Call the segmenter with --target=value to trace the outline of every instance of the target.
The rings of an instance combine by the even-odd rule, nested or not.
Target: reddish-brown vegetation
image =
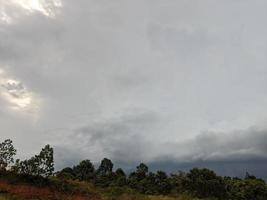
[[[53,200],[55,199],[60,200],[58,199],[71,200],[99,200],[103,199],[100,196],[96,195],[89,197],[78,192],[70,194],[65,194],[61,192],[52,189],[48,187],[39,187],[22,184],[17,185],[15,184],[11,184],[4,180],[0,180],[0,188],[2,192],[4,191],[9,194],[12,195],[17,196],[23,199],[49,199]]]

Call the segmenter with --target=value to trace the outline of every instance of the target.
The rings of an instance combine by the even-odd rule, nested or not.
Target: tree
[[[54,168],[53,148],[48,145],[46,145],[41,151],[39,154],[40,155],[36,155],[31,158],[27,160],[21,161],[17,160],[16,162],[16,166],[15,168],[18,173],[32,175],[47,177],[53,174]]]
[[[53,148],[49,146],[51,145],[46,145],[41,151],[39,155],[38,157],[37,155],[37,159],[39,163],[38,169],[39,167],[39,175],[41,175],[46,177],[52,175],[54,170],[54,165]]]
[[[156,182],[156,177],[155,173],[151,172],[149,172],[147,176],[145,177],[147,178],[142,179],[140,182],[139,191],[146,194],[153,195],[158,194],[158,192]]]
[[[10,164],[14,162],[14,156],[15,156],[17,151],[14,147],[12,143],[13,143],[12,140],[8,139],[7,138],[4,142],[0,143],[0,170],[5,170]]]
[[[170,175],[170,180],[172,187],[173,190],[177,193],[181,193],[185,192],[185,188],[184,185],[186,178],[186,173],[182,171],[177,171],[179,172]]]
[[[186,175],[186,178],[184,183],[187,190],[191,193],[200,198],[215,197],[221,199],[225,198],[226,194],[226,185],[222,177],[216,175],[215,172],[205,168],[202,169],[194,168]]]
[[[112,161],[106,158],[104,158],[101,162],[101,163],[96,173],[96,184],[97,186],[106,187],[110,186],[115,178],[115,173],[113,173],[113,165]]]
[[[228,194],[229,192],[229,199],[240,200],[266,200],[267,198],[267,187],[265,182],[261,179],[259,179],[252,175],[247,174],[244,180],[243,180],[239,178],[228,178],[226,179]]]
[[[249,174],[251,173],[246,172],[245,179],[256,179],[256,176]]]
[[[64,168],[60,171],[56,173],[56,176],[61,179],[68,179],[72,180],[70,179],[75,179],[75,174],[73,169],[69,167],[65,167],[67,168]]]
[[[14,171],[16,171],[20,174],[33,175],[39,175],[39,169],[38,171],[39,163],[37,156],[35,156],[27,160],[22,161],[18,160],[16,162],[16,168],[15,166],[16,170]]]
[[[147,176],[148,172],[148,168],[144,163],[140,163],[136,168],[136,171],[132,172],[129,176],[128,183],[130,187],[139,191],[140,192],[145,193],[145,186],[147,181],[145,180]]]
[[[141,179],[145,178],[148,172],[148,166],[143,163],[141,163],[138,167],[137,165],[136,175],[137,175],[139,179]]]
[[[121,187],[125,186],[127,182],[127,178],[125,172],[120,168],[119,168],[115,171],[114,175],[114,179],[112,184],[113,186],[117,186]]]
[[[84,160],[80,162],[79,165],[73,167],[73,172],[75,177],[82,181],[90,181],[94,179],[95,175],[95,169],[93,165],[90,160]]]
[[[101,176],[102,175],[107,175],[111,173],[112,173],[113,168],[113,164],[112,161],[106,158],[104,158],[101,162],[101,163],[97,171],[97,174]]]
[[[156,184],[158,194],[162,194],[164,195],[168,194],[171,190],[172,186],[171,185],[170,179],[169,179],[167,174],[166,173],[162,171],[158,171],[156,174],[155,179],[155,186]]]
[[[116,176],[121,177],[121,176],[126,177],[126,175],[124,171],[122,170],[124,169],[118,168],[115,172]]]

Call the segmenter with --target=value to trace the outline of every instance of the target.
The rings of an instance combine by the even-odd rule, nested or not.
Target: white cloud
[[[16,79],[15,79],[7,74],[3,69],[0,69],[0,91],[1,97],[5,99],[7,104],[9,108],[15,111],[23,113],[29,113],[37,115],[37,113],[40,107],[39,103],[34,93],[30,91],[29,90],[24,84]]]
[[[31,13],[35,12],[39,12],[43,14],[44,15],[51,17],[55,16],[55,9],[62,6],[62,4],[60,0],[12,0],[12,3],[21,7]]]
[[[45,16],[48,17],[54,18],[58,14],[61,7],[62,7],[62,3],[61,0],[10,0],[8,1],[4,0],[0,0],[0,22],[3,22],[7,24],[10,24],[17,21],[18,19],[19,21],[21,17],[29,15],[40,14]]]

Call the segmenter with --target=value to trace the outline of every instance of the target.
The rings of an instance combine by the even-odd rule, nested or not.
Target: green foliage
[[[155,184],[157,189],[157,193],[159,194],[163,194],[164,195],[169,194],[172,188],[171,182],[166,173],[162,171],[158,171],[156,174],[155,179]]]
[[[258,179],[254,176],[249,176],[251,177],[246,177],[243,181],[243,179],[232,178],[234,179],[228,178],[227,181],[230,199],[239,200],[266,200],[267,198],[267,188],[266,184],[262,179]]]
[[[67,167],[65,168],[60,171],[56,173],[56,175],[59,179],[63,179],[68,180],[75,179],[76,177],[75,173],[73,169],[69,167]]]
[[[46,177],[52,175],[54,170],[54,160],[53,153],[54,155],[53,148],[49,146],[51,145],[46,145],[41,151],[38,157],[39,163],[39,175],[45,176]]]
[[[112,161],[106,158],[104,158],[101,162],[101,163],[99,167],[96,172],[96,177],[95,184],[98,186],[103,187],[107,187],[113,184],[113,183],[116,179],[116,176],[114,172],[113,174],[113,165]]]
[[[112,161],[106,158],[104,158],[101,162],[101,163],[97,171],[97,174],[98,176],[107,175],[111,173],[112,173],[113,168],[113,164]]]
[[[0,196],[0,200],[10,200],[12,199],[6,196]]]
[[[171,174],[170,177],[170,182],[172,186],[172,193],[183,193],[185,192],[185,188],[184,184],[186,179],[186,173],[181,171],[179,171],[179,172],[175,174]]]
[[[114,186],[122,187],[127,185],[127,177],[124,171],[120,168],[116,170],[114,176],[114,180],[113,180],[111,185]]]
[[[36,176],[40,176],[47,177],[52,175],[54,170],[54,163],[53,152],[53,148],[48,145],[46,145],[41,151],[39,154],[40,155],[36,155],[31,158],[27,160],[21,161],[17,160],[16,163],[16,164],[13,168],[13,170],[20,174],[26,174]]]
[[[8,166],[9,165],[14,162],[14,156],[16,155],[16,151],[17,152],[12,143],[13,143],[12,140],[8,139],[7,138],[4,142],[0,143],[0,170],[5,170]]]
[[[79,193],[88,196],[96,196],[98,192],[97,191],[96,189],[91,183],[83,181],[73,180],[65,180],[59,179],[55,177],[50,177],[49,180],[49,187],[56,191],[58,191],[62,192],[66,194],[70,194]]]
[[[74,177],[82,181],[89,181],[94,180],[95,176],[95,169],[93,165],[90,160],[82,160],[78,165],[73,167],[73,171],[72,173],[70,169],[68,173],[71,175],[74,175]],[[66,167],[65,170],[66,172]]]
[[[212,171],[206,168],[202,169],[194,168],[186,175],[186,178],[184,184],[186,189],[191,193],[200,198],[215,197],[221,199],[225,198],[227,193],[226,190],[226,185],[222,177],[218,176]]]
[[[145,192],[145,188],[144,187],[146,183],[147,182],[143,179],[146,179],[148,172],[148,167],[143,163],[140,164],[140,165],[136,167],[136,171],[131,173],[130,174],[128,179],[128,183],[131,188],[138,190],[138,191],[143,193]]]
[[[29,184],[33,185],[40,186],[40,187],[49,185],[49,182],[47,178],[40,176],[33,175],[27,174],[17,174],[16,172],[12,171],[6,171],[2,173],[1,172],[0,177],[3,178],[5,180],[7,180],[7,182],[13,185],[20,184]]]
[[[147,172],[149,171],[147,166],[143,163],[140,164],[140,165],[136,167],[136,171],[131,173],[129,176],[128,183],[130,187],[144,194],[169,194],[172,188],[171,181],[167,174],[163,171],[159,171],[155,174],[151,172]]]

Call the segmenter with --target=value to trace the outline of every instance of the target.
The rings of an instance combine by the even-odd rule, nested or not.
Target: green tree
[[[69,167],[65,167],[67,168],[64,168],[60,171],[56,173],[56,176],[61,179],[75,179],[75,174],[73,169]]]
[[[17,160],[16,163],[16,168],[15,172],[16,171],[21,174],[32,175],[39,175],[39,169],[38,171],[39,163],[37,156],[35,156],[31,158],[23,161]]]
[[[103,175],[107,175],[111,173],[112,173],[113,168],[113,164],[112,161],[106,158],[104,158],[101,162],[101,163],[97,171],[97,174],[101,176]]]
[[[106,158],[104,158],[101,162],[99,168],[97,169],[96,176],[96,182],[95,182],[97,186],[103,187],[107,187],[113,184],[116,177],[115,173],[113,173],[113,165],[112,161]]]
[[[156,174],[155,179],[155,186],[156,184],[158,194],[162,194],[164,195],[168,194],[171,190],[172,188],[170,179],[169,179],[167,174],[166,173],[162,171],[158,171]]]
[[[141,164],[138,166],[137,165],[136,175],[137,175],[139,179],[143,179],[146,178],[148,171],[148,166],[143,163],[139,163]]]
[[[127,177],[124,171],[120,168],[119,168],[115,171],[114,175],[114,179],[112,183],[113,186],[117,186],[122,187],[126,185],[127,181]]]
[[[222,177],[218,176],[212,171],[208,169],[204,168],[203,169],[193,168],[186,176],[186,178],[184,183],[187,190],[191,193],[200,198],[215,197],[221,199],[225,198],[226,194],[226,185]]]
[[[15,168],[18,173],[25,174],[40,176],[47,177],[53,174],[54,169],[54,165],[53,148],[48,145],[46,145],[41,151],[39,154],[40,155],[36,155],[31,158],[27,160],[21,161],[17,160],[16,162],[16,166]]]
[[[239,178],[228,178],[226,179],[228,192],[229,192],[229,199],[240,200],[266,200],[267,198],[267,187],[265,182],[261,179],[256,178],[255,176],[249,175],[250,176],[246,176],[244,180]]]
[[[136,167],[136,171],[135,171],[131,173],[130,174],[128,179],[128,183],[130,187],[137,190],[142,193],[145,193],[146,189],[146,186],[147,182],[146,178],[148,174],[148,166],[143,163],[141,163]]]
[[[81,161],[78,165],[73,167],[73,172],[75,177],[82,181],[89,181],[94,180],[95,176],[95,170],[94,166],[91,162],[90,160],[85,160]]]
[[[182,171],[178,171],[178,173],[172,174],[170,176],[170,180],[172,187],[173,192],[180,193],[181,193],[185,192],[185,188],[184,184],[186,179],[186,173]]]
[[[52,147],[49,146],[51,145],[46,145],[41,151],[39,155],[37,157],[36,155],[38,162],[39,166],[38,167],[38,175],[41,175],[46,177],[52,175],[54,170],[54,152]]]
[[[156,183],[156,176],[153,172],[149,172],[146,176],[145,178],[140,181],[139,182],[140,185],[138,185],[138,190],[143,193],[146,194],[153,195],[158,194],[158,191]]]
[[[13,144],[12,140],[8,139],[7,138],[4,142],[0,143],[0,170],[6,170],[7,167],[14,162],[14,156],[15,156],[17,151],[16,150],[13,145]]]

